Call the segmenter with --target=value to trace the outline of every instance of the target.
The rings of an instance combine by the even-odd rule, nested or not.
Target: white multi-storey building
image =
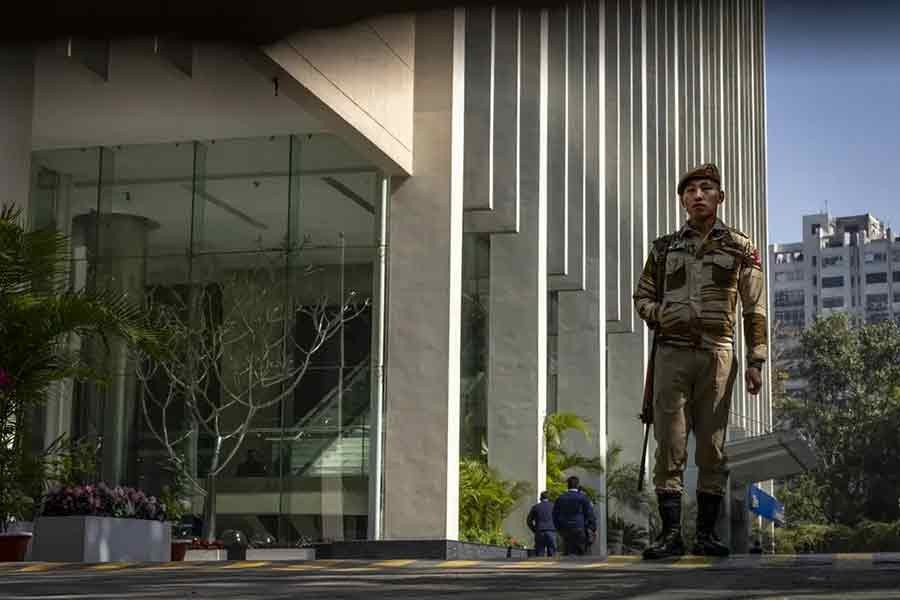
[[[824,316],[836,312],[848,312],[855,324],[874,323],[890,319],[900,319],[900,237],[895,239],[890,228],[869,214],[835,218],[825,213],[803,216],[803,241],[793,243],[771,245],[769,255],[771,278],[771,311],[775,332],[773,336],[776,366],[787,371],[790,378],[785,382],[786,392],[798,393],[805,387],[805,381],[795,375],[799,333],[820,315]]]

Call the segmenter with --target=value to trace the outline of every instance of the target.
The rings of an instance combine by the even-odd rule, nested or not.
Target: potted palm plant
[[[24,560],[28,546],[31,540],[31,532],[23,529],[20,524],[30,522],[35,501],[27,492],[28,485],[25,477],[28,469],[23,456],[13,447],[0,443],[0,562],[11,562]],[[0,438],[9,438],[7,431],[10,427],[1,425]]]
[[[0,211],[0,340],[0,430],[0,529],[6,532],[11,521],[29,519],[42,492],[35,483],[43,480],[43,463],[36,464],[29,439],[29,422],[33,409],[43,402],[52,383],[69,378],[102,382],[104,378],[84,362],[80,354],[69,349],[69,335],[112,337],[118,338],[153,355],[163,355],[165,346],[162,333],[148,326],[143,311],[122,295],[111,292],[96,293],[72,290],[68,283],[69,238],[54,230],[27,231],[23,225],[21,211],[13,206],[4,206]],[[16,557],[21,553],[23,536],[6,535],[0,546],[15,547]]]
[[[632,463],[621,463],[622,446],[616,443],[611,443],[607,451],[607,472],[605,501],[608,508],[613,500],[619,508],[626,508],[634,513],[647,516],[649,529],[631,522],[620,514],[610,511],[607,521],[607,536],[610,554],[629,554],[641,551],[646,545],[656,523],[655,496],[647,491],[638,492],[639,465]]]
[[[178,464],[171,464],[176,461],[170,460],[165,468],[171,475],[171,484],[163,486],[160,499],[165,506],[166,515],[171,523],[171,561],[183,561],[193,541],[192,537],[183,533],[182,520],[187,511],[189,505],[188,494],[190,483],[182,467]],[[182,465],[185,460],[183,456],[179,455],[178,459]]]

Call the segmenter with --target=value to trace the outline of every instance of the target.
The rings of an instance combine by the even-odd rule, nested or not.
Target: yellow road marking
[[[144,571],[152,571],[175,570],[185,569],[193,567],[195,568],[203,565],[192,561],[181,561],[177,562],[160,563],[162,564],[155,566],[145,567],[140,570]]]
[[[642,556],[632,555],[613,555],[608,557],[608,562],[612,563],[621,562],[637,562],[642,560]]]
[[[438,564],[437,567],[442,568],[450,568],[467,567],[474,566],[480,564],[480,561],[466,560],[448,560]]]
[[[276,571],[295,572],[315,570],[320,570],[326,568],[325,566],[314,565],[310,564],[301,564],[297,565],[292,565],[280,567],[275,567],[271,570]]]
[[[872,561],[874,557],[874,553],[839,553],[835,555],[835,560],[840,561]]]
[[[548,566],[551,564],[557,564],[555,563],[550,563],[546,561],[522,561],[524,562],[506,563],[500,563],[500,568],[518,569],[522,569],[539,568]]]
[[[783,565],[790,564],[796,561],[797,557],[795,554],[778,554],[774,555],[768,555],[763,558],[762,562],[768,565]]]
[[[254,562],[242,561],[228,564],[222,567],[224,569],[248,569],[257,568],[268,565],[270,563],[267,561],[256,561]]]
[[[695,556],[684,556],[671,565],[676,568],[685,568],[708,567],[712,565],[715,561],[715,559],[709,557]]]
[[[337,564],[337,560],[315,560],[317,561],[312,561],[275,567],[271,570],[277,571],[296,572],[314,570],[319,570],[334,566]]]
[[[417,561],[414,559],[392,559],[374,563],[370,566],[377,567],[402,567],[410,565]]]
[[[615,563],[611,562],[596,562],[594,563],[590,563],[578,566],[578,568],[582,568],[586,569],[591,568],[607,568],[615,566]]]
[[[105,563],[96,565],[89,567],[90,570],[99,571],[119,570],[127,567],[132,563],[114,562],[109,563]]]
[[[874,561],[874,553],[855,553],[851,554],[839,553],[834,556],[834,566],[839,569],[847,567],[858,567],[862,564],[872,565]]]
[[[15,572],[43,572],[55,568],[59,564],[49,563],[39,563],[20,568]]]

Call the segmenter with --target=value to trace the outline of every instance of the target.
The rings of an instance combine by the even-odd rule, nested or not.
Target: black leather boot
[[[652,545],[644,550],[643,559],[660,559],[685,555],[685,549],[681,533],[681,513],[682,509],[681,494],[677,493],[657,493],[660,514],[662,522],[662,530],[659,536]]]
[[[730,549],[718,537],[715,532],[715,527],[723,497],[720,495],[698,492],[697,497],[698,509],[696,543],[693,550],[693,554],[700,555],[724,557],[730,555]]]

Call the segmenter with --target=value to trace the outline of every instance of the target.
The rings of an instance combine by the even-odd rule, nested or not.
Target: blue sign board
[[[785,522],[784,505],[776,500],[777,499],[760,488],[756,485],[750,485],[748,493],[748,505],[750,510],[761,517],[774,521],[778,525],[783,526]]]

